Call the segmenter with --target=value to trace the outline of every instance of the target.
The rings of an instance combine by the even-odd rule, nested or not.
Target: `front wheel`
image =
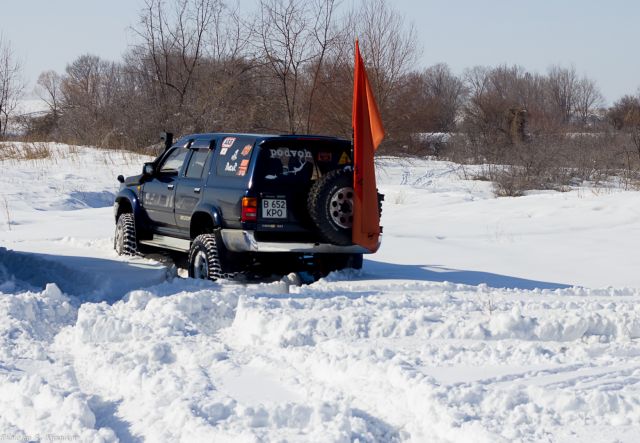
[[[135,220],[132,213],[122,213],[118,218],[116,225],[114,240],[114,249],[118,255],[137,255],[138,251],[135,224]]]

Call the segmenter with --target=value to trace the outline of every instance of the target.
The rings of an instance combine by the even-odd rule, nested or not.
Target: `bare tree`
[[[90,117],[97,120],[101,103],[100,96],[100,92],[102,77],[102,71],[107,69],[106,62],[102,60],[97,56],[87,54],[79,57],[66,67],[66,75],[61,87],[64,102],[77,109],[81,109],[81,111],[86,117]]]
[[[9,120],[15,111],[24,89],[24,84],[21,77],[22,71],[21,66],[14,54],[10,42],[0,35],[0,137],[6,137]]]
[[[61,98],[59,105],[61,112],[61,130],[68,141],[84,143],[106,146],[112,145],[109,140],[118,130],[121,98],[123,94],[122,84],[123,68],[120,64],[104,60],[94,55],[84,55],[79,57],[66,67],[66,73],[61,82],[60,87]]]
[[[193,89],[195,94],[190,98],[190,104],[185,111],[190,115],[195,127],[217,128],[223,130],[253,128],[248,119],[258,116],[258,110],[266,99],[264,94],[254,90],[255,76],[253,71],[257,63],[248,54],[254,33],[254,27],[252,22],[240,16],[237,4],[231,7],[220,1],[213,5],[212,19],[208,30],[202,58]],[[264,120],[257,124],[263,124]]]
[[[232,9],[220,1],[215,2],[211,5],[212,15],[205,49],[206,55],[215,61],[237,60],[244,56],[251,39],[252,27],[252,23],[245,23],[239,13],[237,3]]]
[[[626,95],[614,103],[612,107],[608,111],[607,116],[611,125],[617,130],[621,130],[626,129],[629,122],[628,116],[640,113],[640,97],[633,95]]]
[[[254,64],[246,57],[247,47],[251,38],[251,26],[245,24],[239,15],[237,6],[229,8],[222,0],[178,0],[172,3],[161,0],[145,0],[145,6],[140,16],[140,22],[135,30],[141,43],[128,54],[128,64],[134,67],[140,80],[155,103],[150,111],[156,118],[157,127],[170,127],[176,130],[193,131],[217,128],[228,121],[228,115],[236,113],[232,107],[239,103],[229,93],[230,89],[236,89],[238,97],[252,88],[242,89],[241,82],[246,80]]]
[[[415,29],[412,23],[407,23],[402,15],[393,9],[386,0],[364,0],[358,11],[352,14],[351,19],[355,36],[360,39],[360,45],[370,78],[379,104],[382,109],[383,114],[391,95],[398,86],[404,74],[414,67],[419,54]]]
[[[488,150],[484,157],[495,158],[501,155],[504,145],[509,143],[509,122],[508,117],[510,109],[515,109],[521,106],[518,99],[517,85],[518,79],[521,75],[521,69],[516,66],[512,67],[503,66],[492,68],[478,66],[466,71],[465,76],[469,91],[469,99],[465,108],[465,125],[470,138]]]
[[[407,153],[415,153],[439,155],[444,147],[444,141],[450,137],[443,134],[426,134],[431,133],[453,132],[457,126],[457,121],[465,99],[466,89],[462,80],[454,75],[445,64],[437,64],[423,71],[411,72],[403,76],[400,86],[394,90],[389,108],[391,112],[386,124],[393,130],[393,144],[406,147],[403,151]]]
[[[456,119],[465,99],[466,91],[463,81],[454,75],[446,64],[437,64],[427,69],[424,73],[424,88],[425,100],[431,103],[431,106],[434,111],[433,120],[433,130],[447,132],[453,131],[456,124]]]
[[[568,68],[563,68],[559,66],[552,66],[548,71],[548,91],[551,102],[563,123],[565,124],[569,123],[576,104],[577,94],[579,79],[574,67]]]
[[[574,109],[576,115],[582,125],[586,126],[589,120],[589,118],[593,116],[599,107],[603,106],[604,102],[604,99],[595,82],[587,77],[584,77],[578,81],[576,89],[576,95]]]
[[[315,68],[312,73],[311,83],[308,100],[306,133],[312,132],[312,118],[314,106],[314,97],[318,89],[321,71],[324,66],[324,62],[327,55],[338,41],[342,31],[333,29],[333,21],[336,5],[336,0],[314,0],[314,17],[313,34],[316,47],[316,57],[314,61]]]
[[[56,72],[52,70],[41,72],[38,78],[35,91],[40,98],[47,104],[51,113],[54,118],[57,118],[60,112],[61,90],[62,77]]]
[[[629,110],[625,116],[625,129],[629,132],[637,155],[640,161],[640,109],[635,108]]]
[[[528,72],[518,66],[499,66],[497,67],[476,67],[467,71],[465,77],[470,96],[464,108],[464,124],[466,132],[478,150],[477,154],[481,158],[496,161],[504,161],[504,155],[511,151],[511,147],[539,134],[554,132],[553,120],[561,119],[553,106],[553,117],[550,116],[546,90],[548,84],[546,78],[537,74]]]
[[[314,0],[310,2],[302,0],[260,0],[260,18],[257,25],[256,45],[259,50],[259,56],[270,69],[280,84],[287,113],[289,131],[294,133],[304,126],[309,133],[312,123],[313,100],[318,87],[318,79],[327,53],[334,39],[332,28],[336,0]],[[306,80],[309,84],[307,90],[304,89]]]
[[[636,95],[626,95],[616,102],[608,111],[607,116],[610,123],[614,129],[621,131],[630,137],[635,153],[640,161],[640,94]]]
[[[155,79],[160,85],[164,101],[168,103],[169,99],[169,90],[177,94],[178,101],[177,105],[180,109],[184,103],[195,76],[195,72],[202,58],[206,35],[215,13],[220,7],[220,0],[177,0],[172,11],[168,11],[165,2],[161,0],[145,0],[145,8],[141,14],[139,27],[134,30],[141,39],[154,71]]]

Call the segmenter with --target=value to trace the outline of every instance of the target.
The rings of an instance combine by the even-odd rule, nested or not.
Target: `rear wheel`
[[[189,255],[189,277],[200,279],[216,280],[222,277],[222,267],[220,257],[218,243],[215,234],[201,234],[194,239],[191,245]]]
[[[247,265],[247,258],[244,254],[234,253],[226,249],[218,229],[211,233],[206,233],[199,235],[192,241],[188,257],[188,264],[189,276],[193,278],[216,280],[220,278],[225,278],[229,279],[241,276]]]
[[[135,220],[132,213],[122,213],[118,218],[116,225],[114,240],[114,248],[118,255],[137,255],[138,251],[135,224]]]
[[[316,265],[321,274],[325,275],[331,272],[350,268],[353,269],[361,269],[363,265],[363,254],[356,253],[356,254],[337,254],[317,254],[316,259]]]
[[[363,265],[363,254],[359,253],[360,254],[350,254],[350,257],[347,262],[346,268],[350,268],[358,270],[362,269]]]

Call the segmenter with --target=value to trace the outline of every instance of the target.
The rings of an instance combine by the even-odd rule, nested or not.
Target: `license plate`
[[[287,218],[287,207],[285,199],[262,199],[262,218]]]

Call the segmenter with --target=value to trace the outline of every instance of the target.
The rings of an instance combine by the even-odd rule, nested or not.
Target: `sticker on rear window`
[[[237,176],[244,176],[246,173],[248,168],[249,160],[247,159],[243,159],[245,160],[242,160],[238,169],[236,173]]]
[[[319,152],[318,155],[318,161],[323,162],[330,162],[332,159],[332,153],[330,152]]]
[[[287,158],[292,157],[302,159],[313,159],[312,153],[306,149],[299,149],[280,148],[276,149],[270,149],[271,158]]]
[[[249,161],[247,158],[246,160],[242,160],[240,163],[240,168],[239,166],[237,173],[236,171],[236,175],[239,175],[240,177],[244,176],[247,172],[247,168],[249,167]]]
[[[343,152],[342,156],[341,156],[338,164],[341,165],[346,164],[351,162],[350,157],[348,156],[346,152]]]
[[[236,139],[235,137],[228,137],[223,140],[222,145],[221,143],[222,148],[228,148],[232,147]]]
[[[220,151],[220,155],[223,156],[227,154],[228,148],[222,148]]]
[[[241,153],[242,156],[245,156],[249,155],[252,149],[252,145],[246,145],[243,149]]]

